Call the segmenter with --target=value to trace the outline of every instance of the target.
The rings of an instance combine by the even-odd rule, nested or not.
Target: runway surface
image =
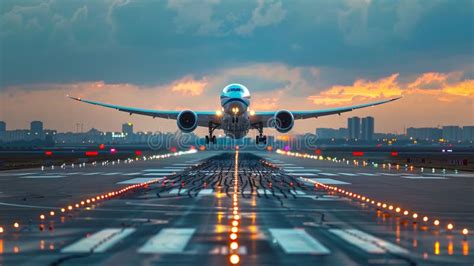
[[[224,152],[201,152],[153,159],[102,164],[35,169],[0,172],[0,239],[0,265],[227,265],[233,262],[242,265],[385,265],[473,265],[472,232],[464,236],[461,229],[474,230],[474,173],[443,171],[439,169],[409,169],[349,162],[296,157],[267,152],[228,151]]]

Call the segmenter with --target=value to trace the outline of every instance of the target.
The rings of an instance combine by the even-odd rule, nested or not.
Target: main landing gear
[[[215,124],[211,122],[209,124],[209,135],[205,137],[206,144],[210,144],[208,143],[212,142],[212,144],[216,144],[217,143],[216,136],[213,135],[213,131],[220,125],[216,124]]]
[[[258,146],[261,142],[262,143],[266,145],[267,143],[267,136],[263,135],[263,126],[261,123],[258,128],[257,128],[259,132],[259,134],[260,135],[256,136],[256,143]]]

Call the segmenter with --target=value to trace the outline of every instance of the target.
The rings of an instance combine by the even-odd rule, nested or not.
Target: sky
[[[376,132],[403,132],[406,127],[434,127],[442,125],[474,125],[474,1],[424,0],[375,1],[367,0],[316,0],[268,1],[178,0],[158,1],[146,0],[60,1],[26,0],[22,1],[2,0],[0,4],[0,120],[7,121],[7,129],[28,128],[31,120],[43,120],[46,127],[63,131],[75,131],[77,122],[84,124],[84,129],[119,130],[123,122],[133,122],[137,130],[158,131],[176,131],[176,122],[127,114],[68,100],[67,94],[98,101],[144,108],[174,110],[219,110],[219,93],[226,84],[237,82],[248,87],[252,95],[251,110],[260,111],[285,109],[304,110],[340,107],[402,96],[401,100],[384,105],[344,114],[295,122],[294,133],[314,132],[317,127],[345,127],[349,116],[374,116]]]

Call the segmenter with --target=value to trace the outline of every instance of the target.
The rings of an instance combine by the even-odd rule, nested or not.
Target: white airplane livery
[[[357,109],[383,104],[399,99],[401,97],[381,101],[347,107],[315,110],[298,111],[282,110],[258,112],[251,109],[250,104],[251,97],[248,89],[244,86],[240,84],[229,84],[223,89],[220,98],[222,110],[214,111],[202,111],[184,110],[180,111],[166,110],[154,110],[129,107],[104,103],[68,96],[75,100],[114,109],[132,114],[136,114],[167,119],[173,119],[177,121],[177,125],[180,130],[187,133],[194,131],[198,127],[207,127],[210,133],[206,137],[206,143],[216,143],[216,136],[213,134],[216,129],[222,129],[226,135],[232,138],[239,139],[246,136],[250,129],[258,130],[259,134],[256,138],[256,144],[262,143],[266,144],[266,137],[263,133],[263,129],[270,127],[275,128],[278,132],[283,133],[289,132],[293,128],[295,119],[300,119],[315,118],[328,115],[339,114]]]

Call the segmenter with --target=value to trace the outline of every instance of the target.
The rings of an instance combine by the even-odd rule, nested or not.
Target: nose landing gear
[[[256,144],[259,145],[261,143],[265,145],[267,144],[267,136],[263,135],[263,125],[264,124],[260,123],[257,128],[259,132],[259,134],[260,135],[256,136]]]
[[[209,122],[209,135],[205,137],[206,144],[210,144],[208,143],[212,142],[212,144],[216,144],[217,143],[216,136],[213,135],[213,131],[219,127],[219,124],[215,124],[211,122]]]

